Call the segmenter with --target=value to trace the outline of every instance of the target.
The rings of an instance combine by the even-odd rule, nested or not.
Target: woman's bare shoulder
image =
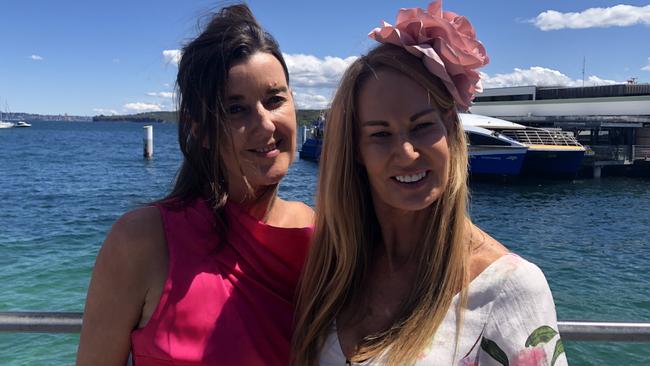
[[[148,206],[135,209],[126,213],[115,221],[100,251],[98,258],[106,260],[112,264],[114,268],[129,269],[132,274],[145,274],[155,268],[161,267],[158,261],[165,259],[167,251],[162,220],[159,210],[152,206]]]
[[[470,280],[475,278],[494,262],[510,252],[504,245],[472,223],[471,228],[471,239],[472,245],[470,257]]]
[[[153,241],[157,238],[164,238],[162,218],[159,209],[153,206],[146,206],[135,209],[124,214],[115,221],[108,235],[112,235],[126,242],[148,242]]]
[[[282,226],[287,227],[299,228],[313,226],[315,217],[314,209],[302,202],[296,201],[292,201],[278,200],[282,206],[282,210],[283,222]]]

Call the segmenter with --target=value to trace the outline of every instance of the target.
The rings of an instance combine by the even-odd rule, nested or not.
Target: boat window
[[[470,132],[466,132],[470,145],[477,146],[481,145],[500,146],[510,146],[511,144],[505,141],[500,140],[497,138],[478,134]]]

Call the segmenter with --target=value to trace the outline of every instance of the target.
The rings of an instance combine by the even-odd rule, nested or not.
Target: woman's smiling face
[[[358,150],[360,162],[366,169],[375,206],[381,205],[392,208],[408,211],[422,210],[436,201],[444,190],[448,181],[449,153],[447,142],[447,131],[443,118],[444,114],[430,96],[426,89],[409,77],[392,69],[381,68],[361,84],[357,102],[359,119],[356,123],[359,133]]]
[[[286,76],[280,63],[272,54],[259,52],[254,54],[242,62],[234,65],[229,71],[225,107],[228,118],[227,125],[232,140],[222,142],[222,154],[228,177],[230,194],[237,200],[241,201],[246,191],[243,176],[254,190],[278,183],[286,173],[294,157],[296,141],[296,117],[293,99],[286,80]]]

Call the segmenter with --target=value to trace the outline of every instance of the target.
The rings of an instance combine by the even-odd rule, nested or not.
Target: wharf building
[[[473,113],[502,119],[528,126],[567,131],[578,139],[588,149],[583,163],[585,170],[599,177],[601,173],[611,175],[620,174],[650,176],[650,84],[636,84],[633,79],[626,84],[580,87],[555,87],[523,86],[486,89],[476,97],[470,111]]]

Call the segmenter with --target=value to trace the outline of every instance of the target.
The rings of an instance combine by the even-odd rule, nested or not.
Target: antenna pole
[[[582,77],[582,87],[584,87],[585,81],[585,74],[586,62],[586,58],[587,57],[583,56]]]

